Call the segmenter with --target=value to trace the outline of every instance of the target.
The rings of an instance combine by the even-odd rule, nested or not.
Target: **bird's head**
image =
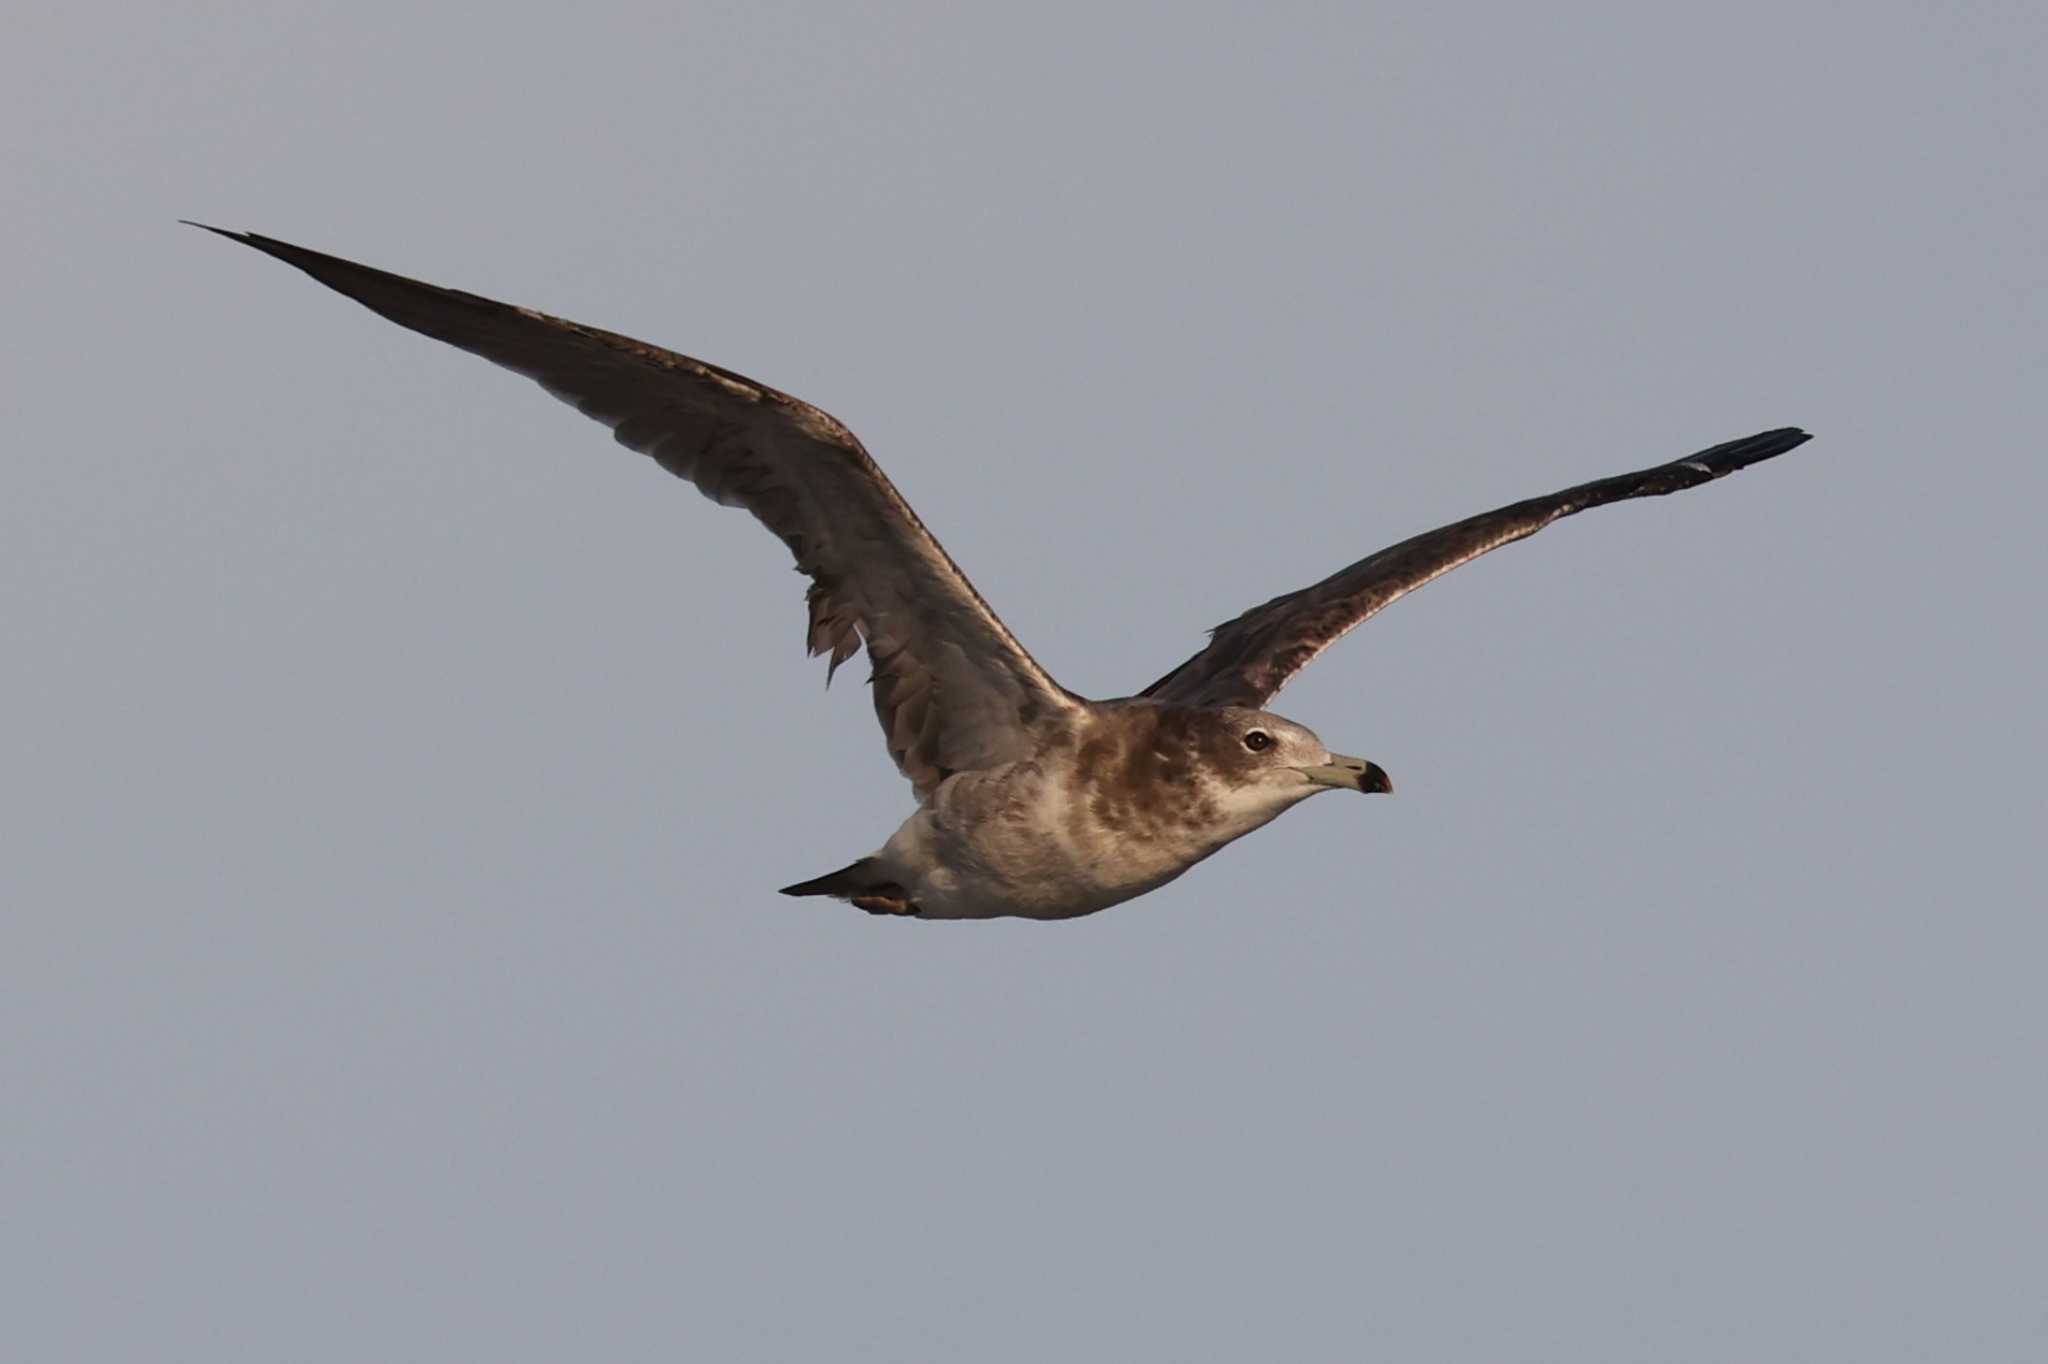
[[[1212,762],[1242,786],[1281,793],[1296,800],[1334,788],[1366,793],[1391,793],[1391,783],[1385,771],[1373,762],[1332,752],[1309,728],[1269,712],[1242,708],[1226,708],[1212,712],[1210,742],[1205,747]]]
[[[1385,771],[1373,762],[1332,752],[1311,729],[1280,716],[1251,708],[1227,707],[1182,712],[1196,737],[1193,745],[1206,781],[1200,782],[1204,799],[1214,807],[1214,830],[1229,839],[1244,835],[1312,795],[1336,789],[1367,793],[1391,793],[1391,783]]]

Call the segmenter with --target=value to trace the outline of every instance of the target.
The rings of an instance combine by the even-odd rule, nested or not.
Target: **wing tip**
[[[187,219],[178,219],[181,225],[191,226],[260,251],[304,269],[309,261],[329,261],[345,265],[354,264],[251,231],[229,229]]]
[[[1706,480],[1716,479],[1789,452],[1812,439],[1812,435],[1801,428],[1787,426],[1728,441],[1674,462],[1673,467],[1689,469]]]
[[[1784,453],[1813,439],[1813,434],[1797,426],[1788,426],[1761,433],[1752,439],[1772,445],[1775,453]]]
[[[188,219],[177,219],[178,224],[193,227],[232,240],[247,242],[250,237],[248,233],[220,227]]]

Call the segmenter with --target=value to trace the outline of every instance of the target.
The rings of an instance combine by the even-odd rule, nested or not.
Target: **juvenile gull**
[[[864,644],[872,669],[873,700],[891,758],[913,787],[919,807],[877,852],[782,893],[841,897],[870,912],[938,918],[1067,918],[1097,911],[1154,889],[1303,800],[1322,791],[1390,792],[1391,784],[1378,764],[1330,752],[1311,730],[1262,709],[1265,702],[1321,651],[1396,599],[1465,562],[1589,507],[1688,489],[1790,450],[1810,438],[1795,427],[1769,431],[1638,472],[1597,480],[1443,526],[1379,551],[1306,588],[1274,598],[1213,630],[1208,645],[1134,697],[1091,702],[1054,682],[1003,625],[851,433],[824,411],[727,370],[599,329],[423,283],[254,234],[206,228],[283,260],[388,319],[530,377],[717,502],[746,509],[785,543],[810,581],[807,647],[835,669]]]

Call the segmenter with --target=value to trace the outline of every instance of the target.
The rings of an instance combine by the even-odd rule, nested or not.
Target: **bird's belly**
[[[1048,920],[1072,918],[1090,914],[1151,891],[1180,875],[1185,866],[1139,877],[1123,875],[1105,876],[1080,866],[1059,867],[1038,863],[1018,874],[1008,874],[972,860],[964,864],[939,864],[929,867],[911,896],[924,918],[968,918],[1020,917]]]
[[[1165,885],[1214,849],[1207,847],[1178,847],[1151,840],[1077,840],[1061,822],[1039,818],[956,819],[928,809],[906,822],[884,851],[921,915],[930,918],[986,918],[1011,916],[1050,920],[1077,917],[1104,909]]]
[[[949,876],[943,871],[933,878],[916,901],[921,915],[931,918],[973,919],[1003,917],[1019,917],[1046,920],[1068,919],[1094,913],[1153,890],[1181,874],[1179,869],[1141,882],[1117,884],[1042,877],[1019,881]]]

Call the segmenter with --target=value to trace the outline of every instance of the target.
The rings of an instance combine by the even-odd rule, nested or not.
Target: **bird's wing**
[[[1304,666],[1349,631],[1407,593],[1488,551],[1533,534],[1559,518],[1616,501],[1671,493],[1691,488],[1793,449],[1811,437],[1797,428],[1783,428],[1736,440],[1660,466],[1594,481],[1461,520],[1385,548],[1309,587],[1273,599],[1212,630],[1209,644],[1140,694],[1179,704],[1260,706]]]
[[[646,455],[720,504],[745,508],[785,543],[810,580],[808,647],[836,668],[864,642],[873,668],[873,698],[891,756],[922,797],[952,772],[994,766],[1035,752],[1037,731],[1080,703],[1037,664],[995,615],[851,433],[828,413],[738,374],[613,333],[377,270],[265,237],[208,228],[280,259],[400,325],[471,352],[529,378],[610,428],[619,442]]]

